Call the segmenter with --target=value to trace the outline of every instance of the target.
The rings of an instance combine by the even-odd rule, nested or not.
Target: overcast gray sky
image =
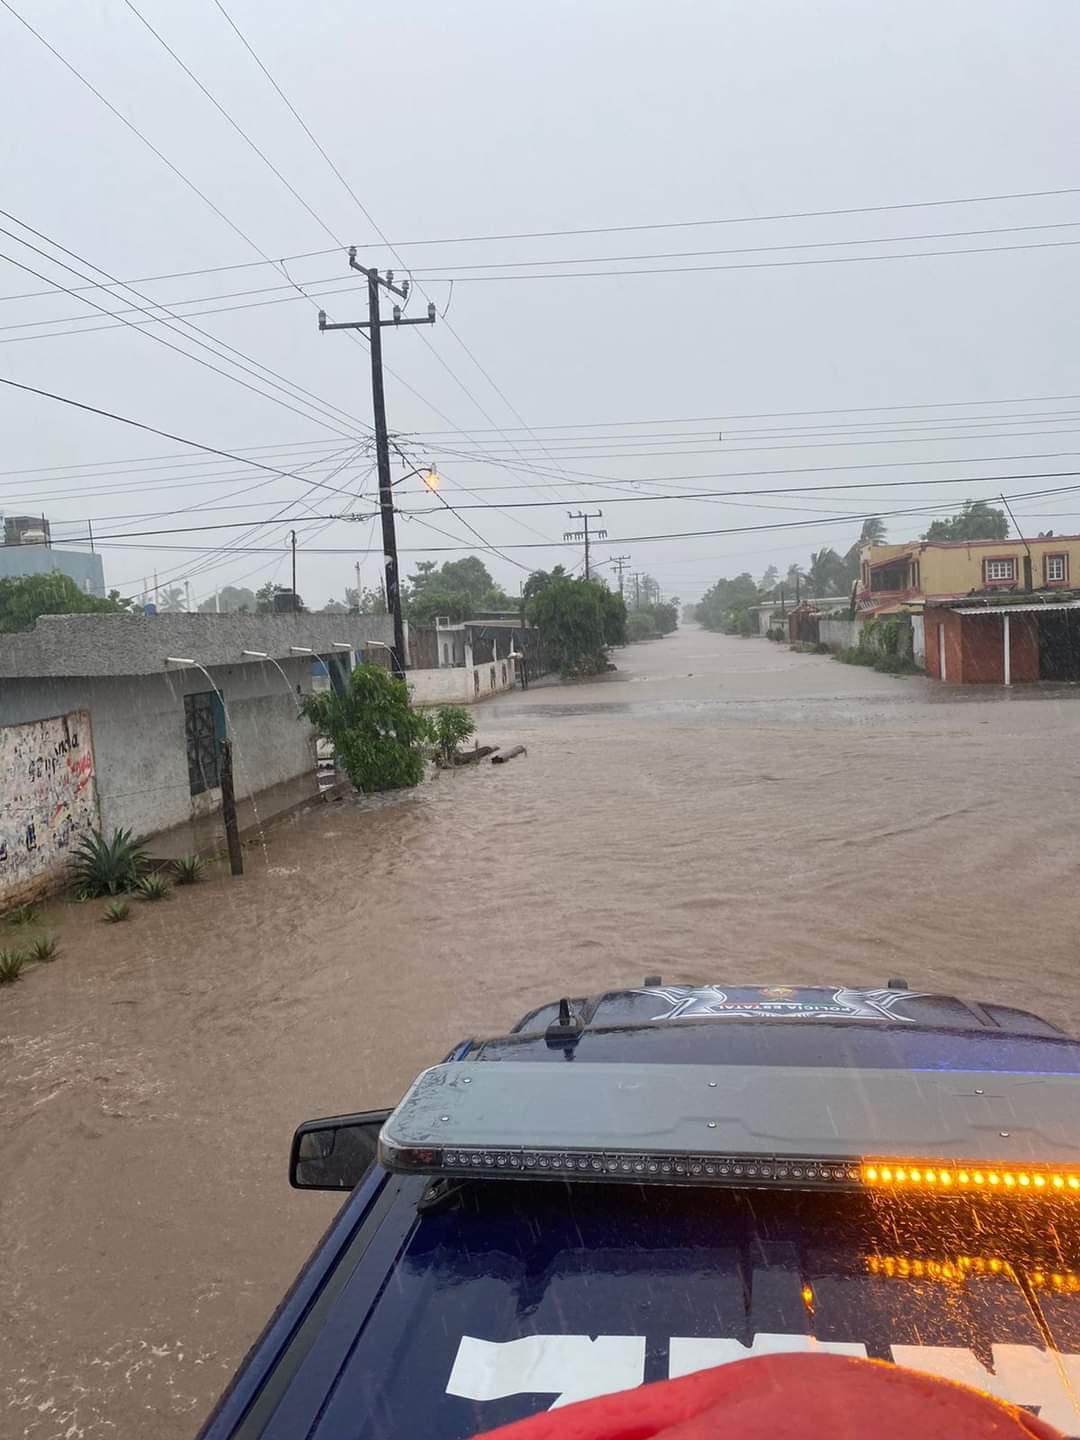
[[[309,211],[224,119],[123,0],[2,0],[4,187],[0,254],[0,374],[298,474],[281,479],[1,386],[0,511],[46,511],[61,536],[114,533],[263,519],[263,526],[103,540],[107,582],[129,593],[157,571],[163,584],[190,579],[193,604],[222,584],[287,580],[286,532],[300,516],[299,589],[311,606],[343,594],[359,559],[366,584],[380,575],[377,525],[310,519],[371,504],[334,491],[371,495],[370,458],[354,448],[371,418],[367,352],[345,334],[318,335],[311,293],[337,319],[362,318],[365,297],[337,242],[361,244],[367,262],[402,269],[371,223],[393,243],[447,320],[385,335],[390,424],[414,459],[437,462],[449,504],[482,507],[399,521],[402,568],[482,549],[463,521],[504,552],[484,559],[512,591],[529,569],[580,562],[580,548],[510,548],[562,540],[568,508],[602,509],[610,539],[595,557],[627,552],[670,593],[694,599],[719,575],[792,563],[825,544],[846,551],[860,528],[835,516],[947,505],[972,497],[1080,484],[1069,477],[925,486],[923,480],[1080,470],[1080,380],[1076,359],[1080,193],[791,219],[748,218],[1064,189],[1078,185],[1076,78],[1080,9],[1064,0],[907,0],[902,4],[607,0],[374,4],[225,0],[221,3],[369,212],[367,219],[242,45],[215,0],[135,0],[141,12],[308,205]],[[62,260],[88,274],[84,260],[123,280],[236,266],[138,285],[142,295],[191,315],[206,337],[173,322],[143,328],[267,393],[264,398],[65,293],[10,298],[82,281]],[[1080,530],[1080,491],[1013,504],[1033,529]],[[644,501],[641,496],[860,481],[850,492]],[[202,200],[14,17],[16,10],[223,213]],[[803,520],[805,529],[653,541],[639,537]],[[83,289],[81,296],[144,323],[138,296]],[[839,264],[787,262],[1004,247],[1034,247]],[[591,235],[446,243],[452,239],[587,228]],[[890,539],[918,534],[932,514],[889,519]],[[398,490],[404,510],[437,506],[413,479]],[[613,228],[691,221],[730,222],[610,233]],[[541,499],[559,505],[502,510],[488,506]],[[22,224],[75,252],[63,257]],[[236,348],[215,359],[209,337]],[[873,480],[921,484],[873,490]]]

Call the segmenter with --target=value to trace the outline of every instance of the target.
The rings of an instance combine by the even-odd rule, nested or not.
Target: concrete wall
[[[161,615],[99,615],[41,616],[31,631],[0,635],[0,681],[6,677],[161,675],[166,656],[191,657],[209,667],[236,664],[246,648],[268,653],[280,660],[289,659],[291,646],[302,646],[322,654],[335,654],[335,640],[350,644],[353,650],[363,650],[367,641],[393,642],[393,624],[389,616],[300,614],[259,615],[185,613]]]
[[[858,645],[862,627],[862,620],[839,619],[820,619],[819,624],[819,636],[820,642],[836,648],[852,648]]]
[[[471,704],[511,690],[514,686],[514,665],[509,659],[499,659],[467,667],[413,670],[408,672],[407,679],[414,703],[420,705]]]
[[[925,668],[926,656],[924,617],[920,614],[913,614],[910,616],[912,637],[912,657],[915,663]]]
[[[100,598],[105,596],[103,567],[101,555],[95,553],[59,550],[39,544],[35,545],[0,545],[0,578],[26,577],[58,571],[68,576],[85,592]]]
[[[90,713],[101,824],[106,831],[123,826],[144,837],[183,822],[220,804],[220,792],[216,789],[194,797],[190,794],[185,734],[184,695],[212,688],[199,670],[144,676],[7,680],[0,683],[0,723],[16,723],[73,710],[86,710]],[[310,661],[304,657],[281,661],[290,689],[274,666],[262,661],[210,669],[210,675],[224,696],[228,732],[234,743],[234,765],[238,797],[315,770],[314,736],[308,722],[296,719],[296,687],[311,689]],[[0,810],[6,796],[0,791]]]
[[[0,728],[0,908],[24,900],[55,885],[66,869],[72,844],[99,823],[89,716],[82,711]]]

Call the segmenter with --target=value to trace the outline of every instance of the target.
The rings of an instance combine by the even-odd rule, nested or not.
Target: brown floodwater
[[[914,985],[1018,1004],[1080,1030],[1077,869],[1080,692],[961,689],[879,675],[757,641],[740,641],[693,630],[619,654],[620,671],[592,684],[540,686],[478,709],[482,740],[526,744],[529,753],[507,765],[439,774],[417,791],[385,801],[332,803],[269,830],[238,882],[219,875],[156,906],[134,905],[127,925],[98,924],[98,906],[56,905],[47,918],[61,956],[0,993],[0,1433],[40,1440],[143,1436],[189,1440],[333,1213],[335,1200],[291,1192],[284,1176],[290,1132],[300,1118],[392,1103],[420,1066],[439,1060],[459,1037],[506,1030],[524,1010],[550,997],[632,984],[657,971],[667,980],[879,984],[899,973]]]

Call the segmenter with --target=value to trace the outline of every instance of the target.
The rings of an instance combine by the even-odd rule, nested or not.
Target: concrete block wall
[[[185,670],[146,676],[6,680],[0,683],[0,723],[12,724],[78,710],[89,712],[102,829],[129,828],[143,837],[185,822],[221,801],[218,790],[196,798],[190,795],[185,734],[184,696],[212,688],[200,670]],[[315,770],[314,734],[307,722],[297,719],[297,688],[310,689],[310,661],[301,657],[281,661],[289,686],[274,667],[265,662],[210,668],[211,677],[223,694],[234,751],[237,796],[256,792]]]

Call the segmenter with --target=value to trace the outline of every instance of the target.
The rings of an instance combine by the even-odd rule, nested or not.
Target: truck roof
[[[421,1435],[456,1440],[553,1406],[745,1356],[780,1350],[815,1349],[892,1360],[967,1381],[1036,1410],[1067,1434],[1080,1434],[1073,1394],[1080,1391],[1080,1229],[1068,1200],[749,1190],[500,1178],[458,1183],[433,1201],[427,1177],[388,1173],[377,1166],[349,1200],[203,1432],[206,1440],[334,1440]],[[466,1064],[528,1059],[539,1063],[758,1064],[873,1066],[907,1071],[996,1070],[1012,1076],[1080,1075],[1080,1046],[1035,1016],[892,990],[876,1017],[804,1008],[826,1002],[799,991],[800,1012],[755,1012],[755,995],[724,989],[724,1001],[742,1012],[657,1018],[657,995],[626,992],[571,1002],[589,1017],[571,1047],[547,1042],[558,1004],[533,1012],[509,1035],[465,1043],[451,1057]],[[875,1009],[860,992],[840,1007]],[[661,1001],[676,1009],[683,995]]]

